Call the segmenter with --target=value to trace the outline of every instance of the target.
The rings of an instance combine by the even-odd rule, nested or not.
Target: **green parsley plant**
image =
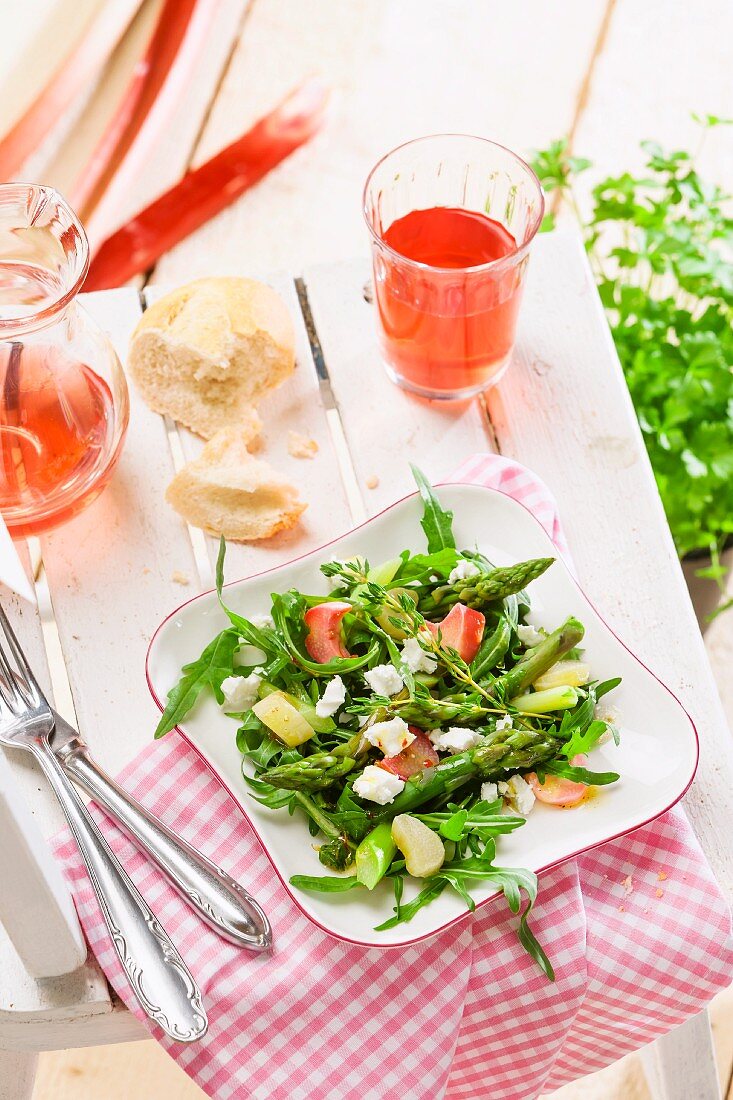
[[[724,586],[725,572],[719,554],[733,536],[733,196],[700,177],[695,164],[696,156],[684,150],[666,151],[650,140],[641,144],[647,159],[642,176],[626,172],[603,179],[592,188],[590,215],[582,219],[574,189],[578,175],[592,166],[590,161],[568,155],[567,142],[560,140],[534,155],[533,166],[546,190],[569,202],[582,224],[585,243],[679,555],[711,558],[699,571]],[[704,134],[712,128],[732,121],[711,116],[695,117]],[[549,214],[542,228],[552,228],[555,218]]]

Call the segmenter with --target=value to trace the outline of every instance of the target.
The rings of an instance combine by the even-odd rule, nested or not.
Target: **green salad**
[[[601,739],[618,736],[610,714],[600,715],[599,701],[621,681],[596,681],[582,656],[583,625],[573,616],[547,630],[527,623],[531,604],[525,588],[552,565],[553,558],[538,558],[498,568],[476,549],[457,549],[451,519],[420,471],[413,469],[422,500],[426,549],[374,564],[358,557],[325,562],[320,568],[332,587],[329,597],[291,590],[272,594],[270,613],[245,617],[226,607],[222,598],[225,545],[222,539],[217,567],[217,592],[230,623],[184,671],[171,693],[155,735],[160,737],[178,725],[203,690],[212,690],[220,706],[235,719],[244,779],[254,800],[275,812],[299,814],[315,840],[324,875],[294,875],[290,881],[297,889],[327,892],[374,889],[385,877],[394,888],[394,912],[377,930],[405,923],[446,889],[455,890],[472,910],[471,886],[481,884],[500,890],[519,919],[519,940],[551,979],[553,967],[526,922],[537,893],[536,874],[496,863],[498,838],[521,827],[537,801],[567,808],[586,800],[593,789],[617,781],[617,773],[588,771],[586,755]],[[412,900],[402,900],[405,879],[418,879],[421,889]]]

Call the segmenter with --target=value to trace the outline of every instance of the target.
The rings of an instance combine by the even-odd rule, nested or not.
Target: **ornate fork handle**
[[[34,753],[57,796],[81,852],[116,951],[136,998],[147,1015],[172,1039],[186,1043],[201,1039],[207,1031],[208,1023],[200,992],[191,974],[166,933],[117,860],[52,751],[47,740],[39,736],[34,743]]]
[[[271,944],[271,929],[266,915],[253,898],[230,876],[176,835],[121,788],[97,765],[82,742],[74,739],[55,752],[66,774],[83,787],[119,824],[135,844],[143,849],[154,861],[172,885],[214,930],[235,944],[256,951],[267,950]]]

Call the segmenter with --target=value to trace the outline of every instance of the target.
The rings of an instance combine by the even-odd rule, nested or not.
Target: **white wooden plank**
[[[280,564],[324,543],[352,525],[352,519],[331,438],[307,335],[293,280],[285,275],[268,277],[267,282],[283,297],[295,326],[297,366],[294,375],[262,401],[259,410],[264,426],[261,444],[256,453],[258,457],[269,462],[297,487],[302,498],[308,502],[308,508],[296,528],[259,543],[228,545],[226,573],[228,580],[246,576]],[[313,459],[297,459],[288,452],[288,434],[291,430],[316,441],[319,449]],[[181,438],[185,459],[191,459],[200,452],[204,441],[182,429]],[[207,538],[210,561],[215,562],[219,540]],[[161,296],[165,289],[156,286],[147,290],[146,295],[150,302]]]
[[[448,403],[418,399],[395,386],[386,376],[376,347],[374,307],[365,300],[364,287],[369,275],[369,265],[361,260],[334,265],[323,265],[307,269],[304,276],[313,317],[367,512],[371,514],[415,488],[408,462],[416,462],[432,480],[449,475],[471,452],[494,449],[481,402]]]
[[[0,835],[4,839],[0,848],[0,881],[7,885],[0,893],[0,920],[27,972],[34,978],[47,978],[68,974],[83,964],[86,958],[86,948],[71,897],[60,871],[29,811],[16,788],[14,773],[4,756],[0,756]]]
[[[104,1012],[110,1009],[108,986],[94,959],[70,974],[39,984],[31,974],[66,972],[74,961],[80,963],[85,955],[76,918],[68,892],[60,882],[48,850],[40,847],[39,838],[57,833],[64,825],[63,813],[29,753],[21,751],[0,750],[12,787],[0,811],[5,817],[12,812],[15,828],[22,828],[30,849],[24,852],[14,843],[23,844],[22,838],[13,838],[9,819],[2,832],[4,849],[2,882],[6,883],[0,913],[8,928],[0,928],[0,1029],[23,1014],[29,1019],[52,1018],[60,1011],[68,1015],[70,1006],[78,1002],[83,1012]],[[38,610],[3,589],[0,600],[44,692],[53,700],[51,683]],[[15,804],[18,800],[27,808],[36,837],[32,836]],[[28,555],[24,543],[17,546],[26,567]],[[34,909],[28,905],[31,888],[36,899]],[[36,948],[34,936],[43,941]]]
[[[131,389],[130,424],[121,460],[105,492],[79,516],[42,538],[43,556],[73,694],[80,729],[100,763],[114,774],[150,741],[159,714],[145,683],[145,657],[149,639],[162,618],[198,589],[193,556],[185,525],[164,502],[164,491],[174,472],[163,421],[148,409]],[[85,303],[98,322],[111,333],[123,361],[131,331],[141,312],[137,292],[129,290],[90,295]],[[191,579],[186,587],[173,579],[176,573]]]
[[[728,840],[733,821],[733,747],[622,374],[578,236],[557,233],[539,238],[532,258],[515,359],[500,385],[488,394],[488,406],[501,452],[527,464],[544,478],[556,496],[584,588],[619,636],[677,693],[691,713],[699,732],[701,752],[699,774],[685,801],[690,820],[725,891],[733,893],[733,850]]]
[[[640,1052],[648,1084],[654,1100],[719,1100],[721,1093],[709,1015],[708,1011],[704,1011],[646,1047]]]
[[[34,977],[46,977],[69,973],[85,962],[86,950],[70,894],[43,838],[42,827],[62,827],[63,815],[30,755],[23,751],[2,750],[0,757],[0,831],[3,841],[0,851],[0,881],[13,886],[0,891],[0,941],[7,949],[5,956],[0,949],[0,988],[9,988],[21,968]],[[36,608],[3,589],[2,605],[42,686],[52,699],[51,688],[39,614]],[[93,967],[88,976],[101,998],[106,1000],[106,987]],[[28,572],[28,553],[24,542],[16,544]]]
[[[5,1014],[0,1011],[0,1060],[5,1049],[28,1052],[58,1050],[136,1041],[150,1038],[149,1033],[141,1023],[115,997],[111,1009],[90,1011],[83,1003],[83,996],[77,1004],[70,1004],[42,1014],[31,1014],[20,1012]]]
[[[730,43],[733,36],[733,7],[728,0],[706,0],[705,4],[695,5],[679,0],[616,0],[604,48],[597,61],[587,103],[575,134],[574,151],[593,160],[594,168],[579,178],[578,189],[584,204],[586,195],[599,176],[641,169],[645,158],[638,146],[641,140],[652,139],[669,148],[699,150],[702,132],[690,113],[711,113],[724,118],[733,117],[733,83],[730,66]],[[701,170],[723,185],[733,179],[733,146],[728,129],[722,129],[707,136],[697,159]]]
[[[17,791],[28,807],[40,830],[46,835],[59,830],[63,826],[64,818],[55,798],[49,796],[47,786],[29,753],[22,751],[0,749],[0,753],[4,752],[11,766]],[[0,601],[39,681],[49,699],[54,699],[38,609],[0,586]],[[16,545],[27,573],[30,575],[27,547],[23,541],[17,541]]]
[[[170,284],[197,275],[279,270],[301,271],[308,265],[366,253],[367,244],[360,209],[361,188],[370,168],[385,151],[406,140],[430,132],[481,133],[521,150],[542,144],[569,127],[587,64],[606,5],[605,0],[566,0],[559,23],[552,19],[543,0],[526,0],[522,5],[493,2],[467,4],[457,0],[350,0],[349,4],[336,0],[258,0],[252,9],[194,158],[198,163],[240,134],[252,120],[269,110],[286,91],[305,76],[317,70],[334,88],[331,116],[323,132],[274,171],[262,183],[164,257],[156,268],[155,281]]]
[[[35,1055],[17,1051],[13,1052],[0,1050],[0,1100],[31,1100],[36,1070],[37,1059]]]
[[[733,147],[726,129],[707,134],[701,150],[701,131],[691,117],[691,110],[729,118],[733,112],[733,83],[730,78],[729,44],[733,28],[733,8],[724,0],[714,0],[700,7],[654,0],[617,0],[604,48],[596,64],[587,104],[576,131],[573,151],[594,161],[593,169],[579,178],[577,189],[581,210],[589,210],[591,188],[603,175],[642,169],[645,157],[638,143],[651,138],[670,148],[687,148],[695,152],[701,172],[724,184],[733,173]],[[655,1097],[718,1096],[708,1023],[698,1018],[647,1051],[645,1069]],[[725,695],[730,678],[727,673],[733,636],[733,620],[721,619],[706,639],[728,715],[732,709]],[[728,825],[720,818],[721,841],[715,841],[712,818],[718,791],[707,790],[710,768],[714,767],[713,752],[690,797],[702,802],[701,791],[705,790],[706,826],[711,836],[703,842],[720,850]],[[714,696],[714,713],[710,717],[725,739],[724,719]],[[729,1075],[730,1055],[726,1051],[722,1071],[726,1080]],[[690,685],[696,681],[691,668],[684,677]],[[708,740],[707,730],[701,730],[704,745]],[[706,675],[708,695],[712,686]]]

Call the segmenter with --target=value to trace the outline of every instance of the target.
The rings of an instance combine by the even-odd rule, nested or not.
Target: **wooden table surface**
[[[576,153],[595,159],[595,174],[639,165],[638,140],[647,136],[678,145],[697,141],[690,110],[733,116],[733,90],[727,54],[733,31],[733,6],[722,0],[692,6],[681,0],[567,0],[558,11],[537,0],[517,5],[449,0],[219,0],[215,35],[205,49],[198,75],[141,176],[100,210],[91,234],[102,235],[241,132],[306,73],[321,72],[336,89],[325,131],[226,211],[161,259],[149,278],[150,292],[205,274],[302,273],[331,379],[324,391],[311,368],[307,333],[299,322],[299,379],[265,406],[267,457],[293,470],[311,502],[303,534],[265,547],[239,549],[229,564],[243,574],[265,559],[273,564],[305,549],[401,494],[408,487],[407,456],[438,477],[477,447],[496,449],[537,469],[558,497],[583,585],[624,640],[686,700],[702,734],[701,770],[686,803],[691,817],[726,891],[733,894],[733,859],[722,822],[733,822],[733,773],[729,737],[639,436],[589,277],[571,235],[542,240],[536,249],[517,356],[504,381],[486,399],[456,410],[403,399],[383,378],[375,361],[370,311],[362,295],[367,244],[358,203],[363,180],[380,153],[404,140],[431,131],[478,132],[525,151],[568,133]],[[147,737],[155,713],[143,689],[116,695],[121,651],[143,686],[141,658],[154,622],[207,578],[201,545],[181,539],[181,524],[161,500],[176,457],[168,450],[166,425],[136,401],[124,459],[111,487],[87,513],[44,539],[42,548],[78,718],[102,763],[117,769]],[[54,52],[92,12],[96,0],[25,0],[23,13],[0,11],[1,128],[5,127]],[[65,187],[104,122],[104,106],[130,64],[132,50],[123,48],[61,148],[41,151],[34,178]],[[96,295],[92,309],[115,334],[122,353],[140,307],[136,290],[118,296]],[[49,1005],[86,1000],[92,1014],[110,1011],[104,988],[91,967],[50,994]],[[288,458],[277,425],[279,421],[320,439],[322,451],[312,464]],[[700,158],[705,171],[722,180],[731,179],[731,141],[712,134]],[[49,831],[57,822],[30,769],[20,765],[23,788]],[[292,278],[275,281],[299,317]],[[135,32],[142,37],[157,0],[150,0]],[[171,580],[175,571],[190,577],[190,588]],[[182,432],[184,454],[199,445]],[[377,489],[365,488],[371,474],[380,478]],[[40,1008],[27,988],[29,1012]],[[339,442],[342,429],[351,467]]]

